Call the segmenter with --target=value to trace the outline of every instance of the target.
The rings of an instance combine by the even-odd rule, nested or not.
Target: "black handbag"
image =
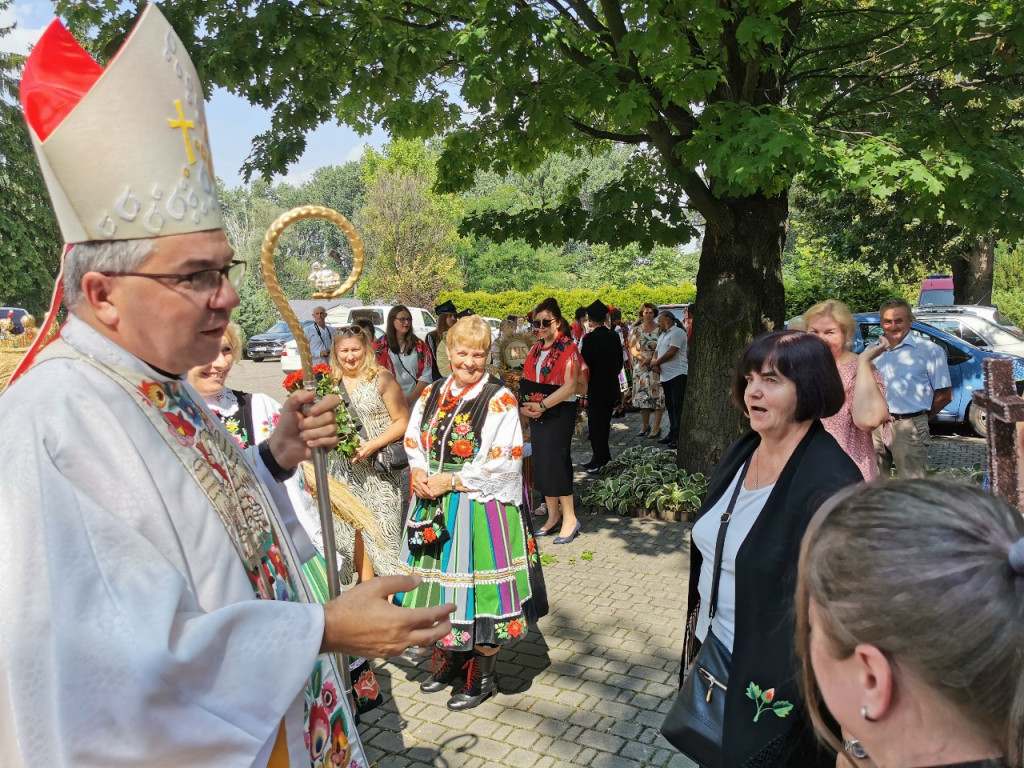
[[[382,474],[386,474],[406,468],[409,464],[407,455],[404,444],[404,439],[400,439],[386,445],[376,452],[373,461],[373,466],[376,472]]]
[[[661,727],[661,733],[673,746],[704,768],[722,768],[722,749],[726,696],[732,654],[710,628]],[[717,538],[708,618],[713,621],[716,611],[725,537],[738,495],[750,463],[748,458],[741,472],[726,510],[722,515]],[[699,605],[688,620],[687,641],[688,646],[695,623]]]
[[[409,463],[404,444],[404,437],[386,445],[375,453],[373,459],[373,468],[379,474],[387,474],[407,468]],[[369,437],[364,425],[358,417],[351,403],[348,391],[343,381],[339,379],[339,393],[346,408],[352,416],[357,429],[365,441],[369,442]]]

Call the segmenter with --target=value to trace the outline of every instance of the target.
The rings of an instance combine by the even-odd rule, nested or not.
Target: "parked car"
[[[981,317],[969,314],[948,314],[928,313],[919,318],[923,322],[953,335],[980,349],[1005,353],[1024,357],[1024,335],[1013,331],[1006,327],[995,324]]]
[[[293,335],[285,321],[279,320],[263,333],[254,335],[249,338],[246,345],[245,354],[249,359],[258,362],[269,358],[280,357],[285,343],[293,339]],[[303,329],[307,329],[314,321],[309,320],[301,322]]]
[[[690,303],[683,303],[681,304],[668,304],[658,306],[658,313],[666,310],[672,313],[679,323],[680,325],[685,327],[685,312]]]
[[[393,305],[370,305],[361,307],[355,307],[337,306],[328,311],[326,322],[332,327],[339,328],[350,324],[353,320],[361,317],[369,319],[377,327],[383,329],[386,323],[387,315]],[[413,331],[418,337],[422,338],[436,327],[436,319],[428,310],[417,307],[408,307],[413,321]]]
[[[929,316],[938,315],[973,315],[984,319],[991,323],[1005,328],[1015,333],[1024,335],[1020,328],[1001,315],[997,307],[986,305],[966,304],[968,305],[938,305],[914,308],[914,316],[927,322]]]
[[[25,331],[21,322],[22,318],[29,313],[24,308],[16,307],[0,307],[0,318],[7,318],[11,319],[14,325],[14,334],[21,334]]]
[[[954,282],[951,275],[942,274],[928,275],[922,283],[917,302],[918,306],[939,305],[950,305],[954,303]]]
[[[1014,374],[1018,392],[1024,392],[1024,358],[980,349],[959,338],[919,320],[914,320],[911,332],[919,338],[923,338],[938,344],[946,353],[952,387],[952,400],[942,411],[932,417],[933,421],[968,425],[980,436],[986,436],[985,413],[974,406],[972,399],[973,392],[983,388],[983,360],[988,357],[1008,357],[1014,360]],[[853,352],[862,352],[867,343],[872,343],[883,334],[878,313],[854,315],[856,323]]]
[[[294,338],[290,338],[284,345],[281,354],[281,365],[282,371],[286,374],[301,369],[301,360],[298,353],[297,344]],[[379,339],[385,335],[382,327],[375,326],[375,340]]]

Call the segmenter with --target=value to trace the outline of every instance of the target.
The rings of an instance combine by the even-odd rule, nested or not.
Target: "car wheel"
[[[968,408],[967,419],[971,427],[979,437],[987,437],[987,415],[984,409],[973,404]]]
[[[262,362],[267,358],[261,357],[254,357],[256,356],[249,358],[254,362]]]

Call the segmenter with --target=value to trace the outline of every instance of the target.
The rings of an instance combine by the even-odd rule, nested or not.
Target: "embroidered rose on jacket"
[[[515,398],[508,392],[504,392],[499,399],[499,401],[504,407],[505,405],[506,410],[510,409],[515,408],[517,404]]]
[[[471,458],[474,452],[473,445],[471,441],[464,439],[460,439],[452,442],[452,454],[460,458]]]
[[[773,712],[778,718],[783,718],[790,714],[794,705],[788,701],[775,700],[775,687],[763,691],[755,683],[751,682],[745,692],[746,696],[755,701],[757,709],[752,722],[758,722],[761,715],[766,712]]]
[[[454,432],[461,437],[465,437],[471,430],[470,425],[464,422],[456,424],[454,428]]]
[[[316,706],[310,709],[309,722],[310,744],[310,755],[313,760],[319,760],[324,754],[329,744],[330,732],[330,723],[326,708],[322,706]]]
[[[415,440],[411,437],[406,437],[404,441],[405,447],[414,450],[417,448],[417,444]]]
[[[501,458],[503,452],[501,446],[492,446],[487,454],[490,459],[497,459]]]
[[[518,445],[512,447],[511,451],[511,455],[513,459],[518,459],[522,458],[523,452],[523,447]]]

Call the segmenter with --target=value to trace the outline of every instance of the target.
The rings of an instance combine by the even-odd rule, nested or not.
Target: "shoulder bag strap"
[[[346,409],[354,421],[357,430],[361,435],[365,443],[370,441],[368,433],[360,418],[358,413],[352,404],[350,395],[345,385],[343,377],[339,376],[337,386],[337,390],[341,398]]]
[[[737,498],[745,478],[752,457],[748,457],[741,470],[727,508],[721,518],[720,526],[716,543],[715,557],[713,571],[713,578],[709,602],[709,621],[713,619],[716,613],[719,585],[720,580],[724,545],[727,529],[732,516]]]

